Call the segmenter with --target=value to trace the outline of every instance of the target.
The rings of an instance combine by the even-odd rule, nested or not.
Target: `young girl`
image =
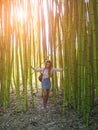
[[[31,68],[37,72],[42,72],[43,73],[42,82],[42,88],[44,93],[43,94],[43,109],[44,109],[48,108],[47,103],[49,96],[49,94],[51,86],[50,77],[52,77],[53,72],[61,72],[64,70],[61,68],[57,69],[59,68],[52,68],[52,64],[50,60],[48,60],[45,64],[45,68],[33,68],[33,67]]]

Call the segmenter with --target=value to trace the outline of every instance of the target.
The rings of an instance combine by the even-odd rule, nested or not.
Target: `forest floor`
[[[7,111],[6,113],[0,112],[0,130],[98,130],[98,103],[97,101],[96,105],[92,111],[89,127],[88,128],[86,127],[84,121],[83,123],[83,118],[78,115],[73,109],[66,108],[65,114],[64,112],[62,115],[62,108],[61,104],[62,104],[60,99],[62,99],[62,95],[60,93],[57,97],[57,105],[54,105],[53,100],[53,96],[54,95],[50,94],[49,101],[48,103],[49,107],[47,110],[43,110],[41,109],[42,105],[42,97],[40,91],[35,97],[35,106],[36,107],[32,108],[31,99],[29,102],[29,108],[27,112],[23,112],[23,111],[19,113],[17,111],[16,99],[15,94],[11,94],[11,107],[7,109]]]

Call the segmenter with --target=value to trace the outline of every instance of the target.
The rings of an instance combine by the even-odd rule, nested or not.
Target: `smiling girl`
[[[51,86],[50,78],[51,78],[54,72],[61,72],[64,70],[61,68],[53,68],[52,65],[51,61],[49,59],[47,62],[46,60],[45,67],[46,68],[33,68],[32,66],[32,69],[36,72],[42,72],[43,73],[42,80],[42,88],[44,93],[43,94],[43,109],[47,109],[48,108],[47,104],[49,96],[49,94]]]

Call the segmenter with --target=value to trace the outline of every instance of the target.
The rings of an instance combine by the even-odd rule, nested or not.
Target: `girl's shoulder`
[[[54,71],[54,68],[52,66],[51,71]]]

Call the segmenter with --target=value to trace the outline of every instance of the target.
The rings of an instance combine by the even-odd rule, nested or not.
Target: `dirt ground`
[[[61,105],[61,100],[60,102],[61,96],[62,95],[58,95],[57,100],[57,105],[54,105],[53,101],[53,97],[51,93],[48,104],[49,106],[50,107],[46,110],[43,110],[41,109],[42,105],[42,100],[41,93],[37,93],[35,97],[35,108],[32,108],[31,101],[29,101],[29,109],[27,112],[23,112],[23,111],[19,113],[17,112],[15,95],[14,94],[10,95],[12,96],[12,99],[11,104],[12,104],[10,108],[8,108],[6,113],[0,112],[0,130],[98,130],[98,102],[97,102],[95,107],[92,113],[89,126],[90,127],[86,128],[85,124],[83,121],[82,117],[79,117],[77,113],[72,109],[70,109],[66,108],[66,112],[62,114]]]

